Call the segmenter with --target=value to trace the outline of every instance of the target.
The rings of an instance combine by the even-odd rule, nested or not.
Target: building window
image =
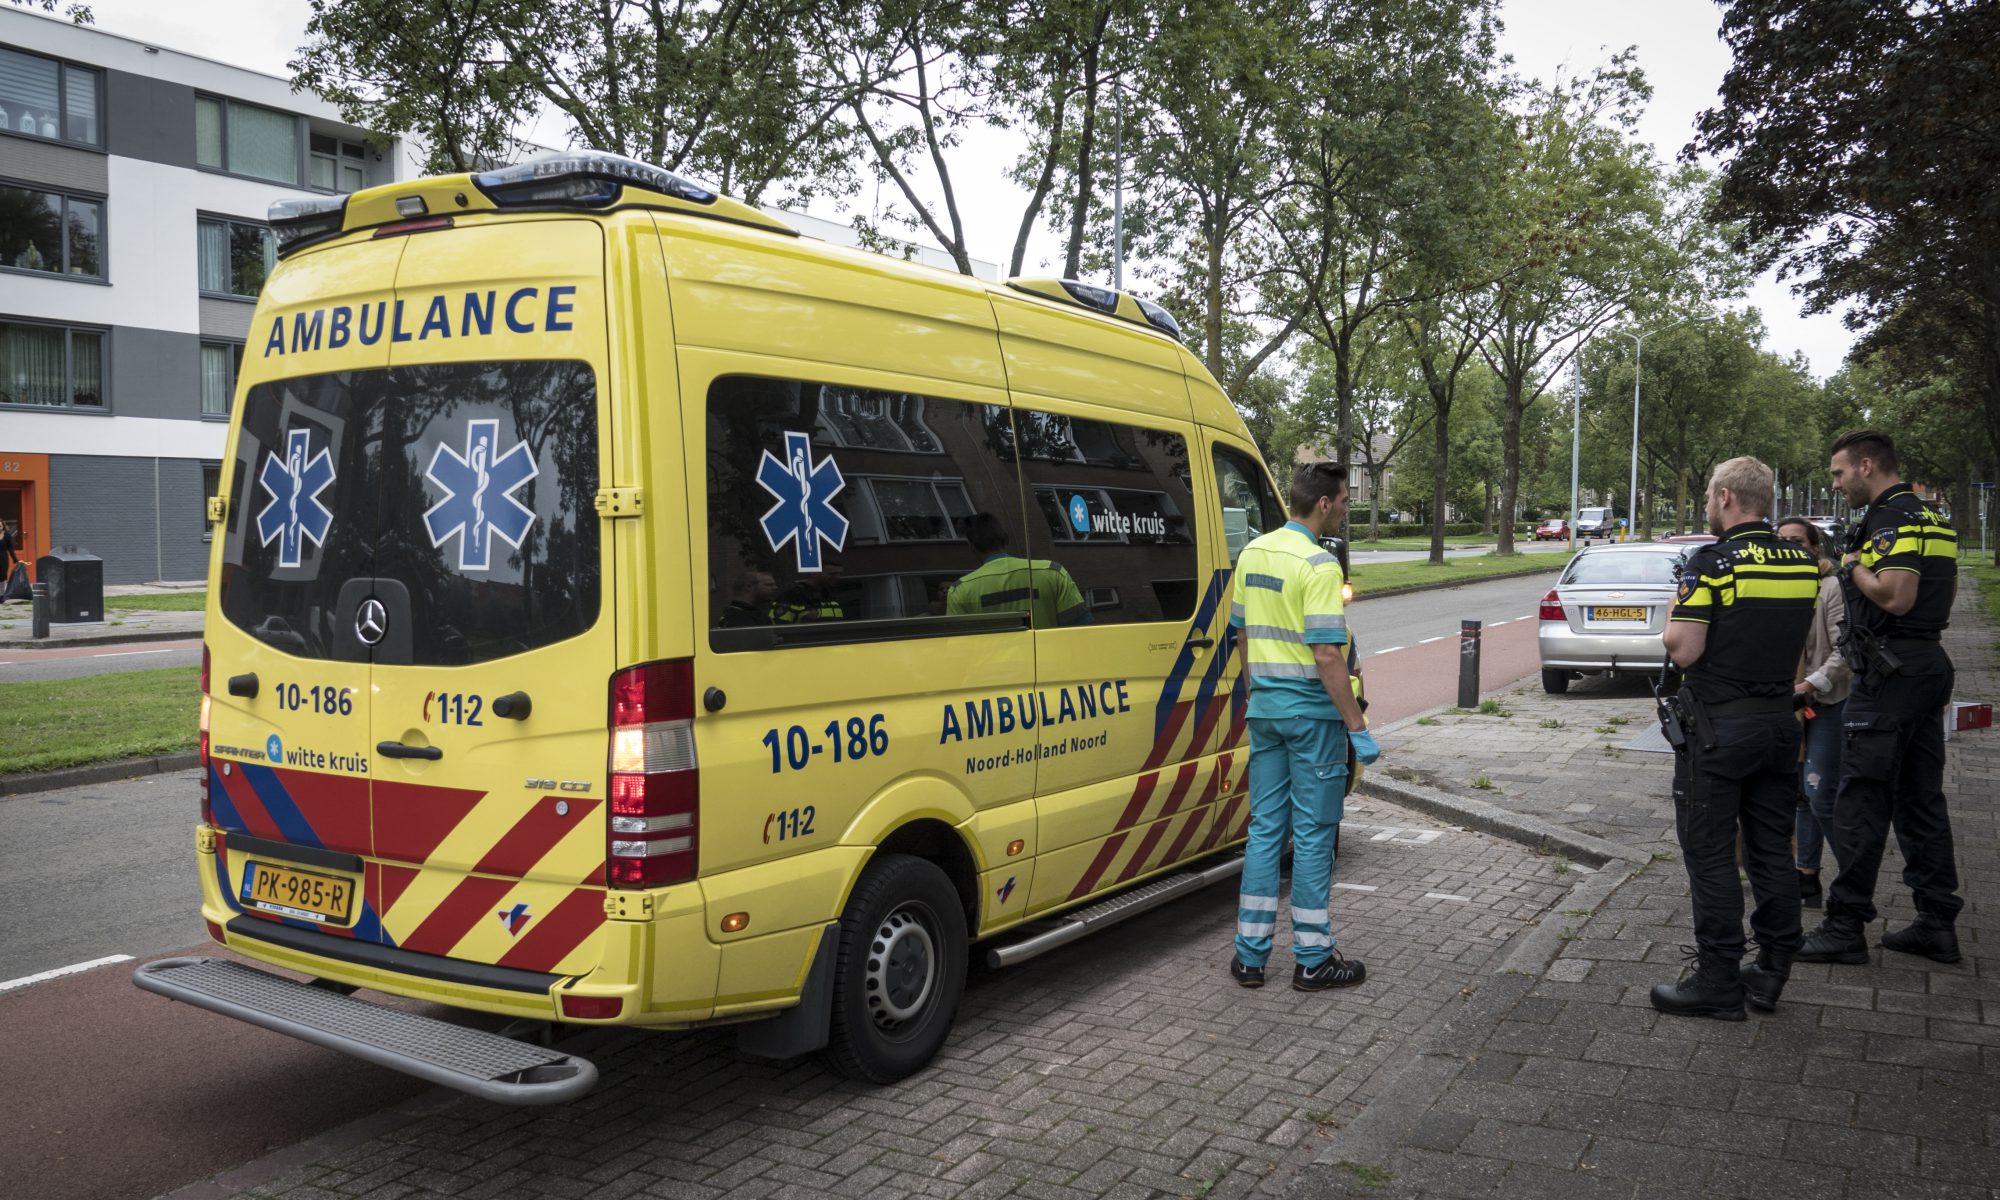
[[[99,121],[100,76],[97,71],[10,49],[0,48],[0,130],[23,135],[95,146],[101,144]]]
[[[309,139],[311,172],[310,185],[318,190],[346,193],[357,191],[365,187],[364,149],[360,144],[321,134],[312,134]]]
[[[104,336],[102,331],[0,320],[0,404],[103,410]]]
[[[0,185],[0,267],[101,279],[103,275],[102,253],[103,201],[11,185]]]
[[[196,95],[197,163],[204,167],[295,186],[299,183],[300,162],[297,118],[289,114],[210,96]]]
[[[201,218],[198,222],[198,276],[200,291],[208,294],[255,299],[259,294],[263,283],[275,264],[275,243],[268,228],[261,225],[219,218]]]
[[[202,413],[203,417],[226,417],[229,413],[239,373],[244,348],[242,343],[202,343],[201,348],[201,393]]]

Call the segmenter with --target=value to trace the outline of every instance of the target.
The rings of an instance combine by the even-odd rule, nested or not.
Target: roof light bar
[[[1177,321],[1160,305],[1133,295],[1071,279],[1017,277],[1006,281],[1010,288],[1058,301],[1070,303],[1132,324],[1145,325],[1178,341],[1183,334]]]
[[[1149,323],[1178,340],[1182,337],[1182,330],[1177,321],[1166,309],[1151,301],[1134,296],[1132,298],[1140,308]]]
[[[270,205],[267,216],[274,235],[277,253],[281,256],[307,245],[341,233],[344,225],[347,196],[319,197],[279,200]]]
[[[605,207],[617,201],[627,183],[691,203],[712,204],[717,194],[662,168],[610,152],[587,150],[544,155],[516,165],[473,175],[473,184],[498,207]]]

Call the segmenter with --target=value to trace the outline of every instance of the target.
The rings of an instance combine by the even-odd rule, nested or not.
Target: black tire
[[[1545,668],[1541,672],[1543,689],[1546,693],[1559,695],[1567,692],[1571,677],[1570,672],[1562,670],[1553,670]]]
[[[829,1068],[846,1077],[884,1085],[905,1078],[926,1066],[941,1048],[953,1024],[965,986],[968,947],[965,917],[960,897],[943,870],[923,858],[887,853],[869,863],[842,913],[834,976],[830,1038],[823,1057]]]

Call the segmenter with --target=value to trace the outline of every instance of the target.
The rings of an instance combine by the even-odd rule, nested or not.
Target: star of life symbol
[[[517,549],[536,518],[536,513],[511,494],[538,474],[538,467],[524,442],[518,442],[503,454],[497,454],[498,419],[468,420],[465,455],[442,442],[437,445],[425,477],[448,494],[423,515],[433,547],[441,547],[452,535],[460,536],[458,564],[461,571],[489,570],[491,539],[495,535]]]
[[[819,572],[823,570],[821,542],[829,543],[836,552],[843,549],[850,522],[830,505],[832,500],[844,487],[842,475],[829,455],[813,463],[809,434],[787,430],[784,434],[786,458],[781,461],[767,449],[762,454],[756,481],[778,501],[759,519],[773,552],[792,542],[799,572]]]
[[[309,539],[316,546],[322,546],[334,515],[317,497],[336,479],[328,448],[323,448],[310,459],[310,431],[305,429],[288,430],[285,453],[267,455],[258,482],[273,498],[256,516],[262,546],[279,540],[279,566],[292,569],[301,565],[304,540]]]

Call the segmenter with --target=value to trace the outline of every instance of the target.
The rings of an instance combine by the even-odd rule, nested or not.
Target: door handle
[[[387,758],[417,759],[429,761],[438,761],[444,756],[442,750],[435,746],[411,746],[395,741],[382,741],[377,744],[377,752]]]
[[[1215,644],[1215,639],[1211,637],[1204,636],[1190,639],[1186,644],[1189,647],[1200,648],[1212,648]]]
[[[257,675],[253,672],[230,677],[227,684],[228,693],[233,696],[255,699],[259,691],[259,680]]]
[[[532,707],[531,697],[522,690],[497,697],[491,702],[491,711],[497,716],[504,719],[525,720],[530,714]]]

